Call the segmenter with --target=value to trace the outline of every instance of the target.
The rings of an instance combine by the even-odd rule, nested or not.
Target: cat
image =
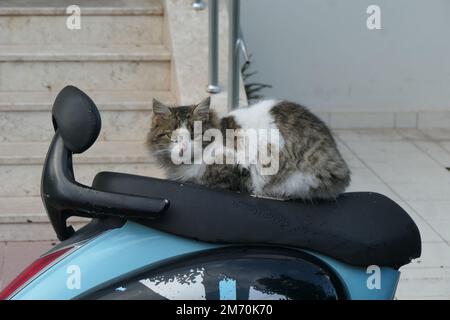
[[[197,104],[186,106],[170,107],[154,99],[152,123],[147,141],[149,146],[164,169],[169,179],[184,182],[188,182],[243,192],[258,196],[285,200],[294,199],[310,200],[317,199],[334,199],[344,192],[350,182],[350,171],[339,151],[332,135],[325,123],[304,107],[298,104],[286,101],[264,100],[248,107],[244,107],[234,110],[220,119],[210,107],[210,97]],[[252,140],[254,144],[244,143],[250,139],[226,135],[231,130],[239,133],[249,129],[257,131],[262,129],[278,133],[278,138],[269,141],[259,138]],[[244,158],[253,161],[207,163],[202,158],[206,149],[212,146],[220,147],[212,150],[221,150],[224,159],[230,155],[236,159],[245,152]],[[244,147],[255,146],[265,151],[267,161],[263,162],[259,153],[250,157]],[[264,174],[262,170],[269,169],[276,162],[276,171],[271,174]],[[208,139],[204,138],[211,130],[222,135]],[[174,155],[190,160],[180,163],[174,162]],[[212,152],[217,160],[220,152]],[[196,131],[196,123],[202,126]]]

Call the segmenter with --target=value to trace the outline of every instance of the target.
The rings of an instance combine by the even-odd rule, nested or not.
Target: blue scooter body
[[[65,256],[55,264],[40,274],[14,295],[11,299],[72,299],[95,287],[135,270],[172,258],[185,254],[209,250],[225,246],[191,240],[155,230],[134,222],[128,221],[123,227],[110,230],[83,244]],[[382,267],[380,271],[380,288],[374,288],[369,284],[372,273],[365,268],[352,266],[313,252],[308,252],[318,258],[330,267],[340,280],[345,292],[346,298],[372,300],[393,299],[400,274],[396,269]],[[74,265],[80,272],[80,288],[72,288],[68,283]]]

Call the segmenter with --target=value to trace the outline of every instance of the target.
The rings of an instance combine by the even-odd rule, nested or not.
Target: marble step
[[[86,90],[83,86],[79,86],[93,99],[100,110],[102,119],[102,129],[99,137],[99,141],[120,141],[129,140],[144,141],[149,128],[151,119],[152,99],[156,98],[169,104],[176,103],[172,93],[168,91],[104,91]],[[51,118],[51,107],[58,92],[31,92],[9,91],[0,93],[0,142],[15,142],[50,141],[54,133]]]
[[[0,91],[58,91],[68,84],[76,85],[88,90],[170,90],[171,58],[170,51],[161,45],[139,46],[80,46],[76,45],[70,46],[0,46]]]
[[[13,223],[48,223],[49,221],[44,205],[40,196],[36,196],[32,197],[0,197],[0,224]],[[72,217],[70,222],[84,222],[89,219],[81,217]],[[2,237],[0,234],[0,240]]]
[[[75,1],[67,0],[1,0],[0,5],[0,44],[75,44],[79,45],[86,44],[141,44],[163,44],[164,32],[164,9],[159,0],[79,0]],[[69,16],[66,12],[67,8],[74,4],[78,5],[81,10],[80,29],[71,30],[65,25]]]
[[[157,177],[164,177],[163,171],[159,167],[143,142],[129,142],[98,142],[90,149],[83,154],[74,156],[74,172],[77,181],[87,185],[91,185],[93,179],[98,172],[103,171],[110,171],[137,174],[139,175]],[[23,143],[0,143],[0,181],[4,181],[0,184],[0,197],[17,197],[40,196],[40,183],[43,165],[49,144],[47,143],[33,143],[25,142]]]
[[[56,240],[56,236],[45,211],[42,201],[40,197],[0,197],[0,241],[29,241],[52,240]],[[71,217],[68,223],[77,229],[84,225],[89,219],[78,217]]]
[[[56,44],[54,45],[0,45],[0,61],[5,62],[35,62],[39,61],[43,62],[64,61],[157,61],[166,61],[171,59],[170,51],[163,45],[77,45],[72,45]]]

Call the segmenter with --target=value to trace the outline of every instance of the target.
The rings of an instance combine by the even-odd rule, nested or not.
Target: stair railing
[[[239,104],[240,72],[240,53],[243,52],[244,58],[247,62],[249,58],[244,39],[243,40],[240,24],[240,0],[228,0],[229,18],[229,37],[228,60],[228,90],[227,105],[229,110],[238,108]],[[208,23],[209,27],[208,46],[208,79],[207,92],[214,94],[218,93],[222,90],[219,84],[219,7],[218,0],[208,0]],[[192,7],[197,10],[203,10],[206,6],[204,0],[195,0]]]

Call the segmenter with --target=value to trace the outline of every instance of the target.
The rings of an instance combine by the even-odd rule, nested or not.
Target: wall
[[[259,72],[252,80],[272,84],[274,89],[265,90],[266,96],[288,99],[303,103],[315,110],[338,111],[434,111],[441,110],[450,111],[450,37],[448,31],[450,27],[450,1],[442,0],[282,0],[275,1],[262,0],[243,0],[241,18],[246,42],[254,58],[253,69]],[[381,7],[381,30],[368,30],[366,23],[368,15],[365,10],[373,3]]]

